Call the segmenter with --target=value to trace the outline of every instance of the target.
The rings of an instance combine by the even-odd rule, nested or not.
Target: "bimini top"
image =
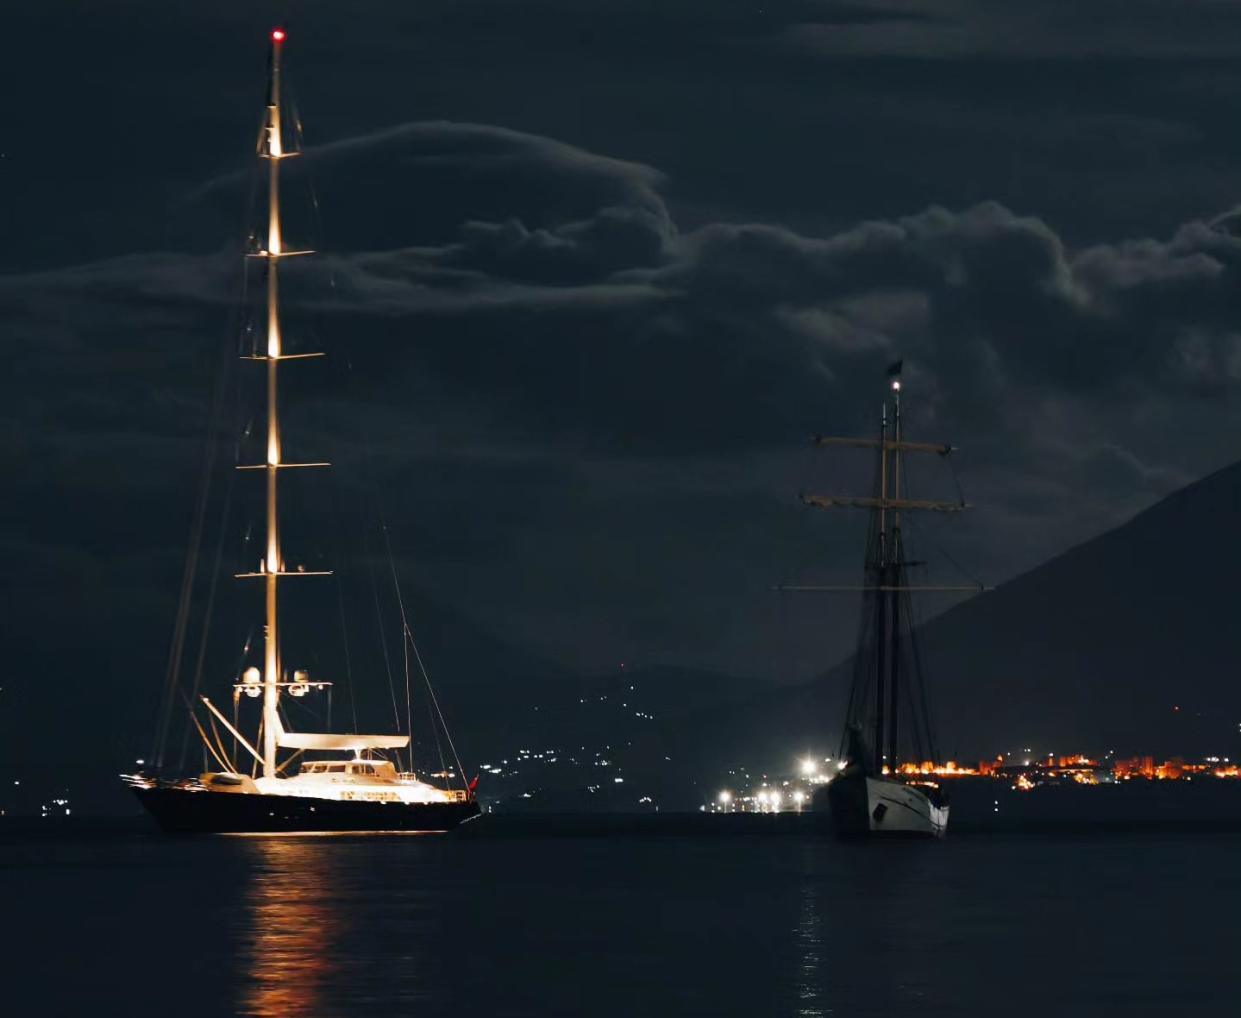
[[[370,749],[400,749],[409,746],[410,739],[408,735],[364,735],[340,733],[303,733],[281,732],[278,738],[278,745],[282,748],[309,750],[339,750],[352,751]]]
[[[327,750],[350,751],[393,749],[402,749],[410,744],[410,735],[386,734],[310,733],[289,732],[285,730],[277,714],[276,719],[277,744],[282,748],[305,750]]]

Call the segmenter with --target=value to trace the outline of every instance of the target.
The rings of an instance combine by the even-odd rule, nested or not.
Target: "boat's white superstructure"
[[[350,760],[316,761],[302,765],[297,774],[288,778],[267,778],[229,772],[207,772],[200,777],[201,783],[212,790],[231,793],[291,796],[345,802],[363,801],[414,804],[462,802],[467,800],[467,792],[457,789],[442,789],[419,780],[415,774],[398,772],[391,761],[355,758]]]

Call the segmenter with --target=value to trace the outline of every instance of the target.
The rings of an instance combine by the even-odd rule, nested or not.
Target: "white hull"
[[[948,803],[934,801],[937,797],[932,790],[898,781],[864,775],[859,771],[843,773],[828,786],[828,799],[834,825],[841,834],[859,834],[943,837],[948,826],[949,808]]]

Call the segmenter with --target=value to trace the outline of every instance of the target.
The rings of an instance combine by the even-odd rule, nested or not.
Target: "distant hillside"
[[[1233,465],[1172,494],[1118,528],[1074,548],[997,589],[958,606],[923,627],[923,646],[944,749],[962,755],[1029,747],[1038,751],[1105,750],[1241,754],[1241,599],[1238,586],[1241,565],[1241,465]],[[824,687],[847,682],[848,662],[824,679]]]
[[[491,759],[523,748],[637,742],[648,744],[663,759],[662,736],[668,725],[686,718],[696,719],[714,707],[749,702],[767,687],[765,683],[705,671],[657,665],[633,668],[607,675],[582,675],[490,633],[461,614],[424,596],[409,598],[415,634],[454,737],[463,754],[473,760]]]
[[[936,618],[922,629],[923,647],[943,750],[964,760],[1001,750],[1072,751],[1241,756],[1241,631],[1236,578],[1241,574],[1241,466],[1232,466],[1178,491],[1122,526]],[[802,753],[835,754],[851,666],[847,661],[802,687],[775,687],[752,679],[653,665],[604,676],[584,676],[493,635],[465,615],[425,597],[408,593],[411,621],[464,763],[472,771],[507,760],[504,776],[484,774],[483,788],[507,797],[578,794],[605,808],[633,808],[648,794],[656,803],[693,805],[696,784],[712,782],[733,767],[785,769]],[[121,681],[99,666],[92,705],[100,735],[77,745],[45,783],[102,804],[123,801],[112,774],[140,750],[111,733],[137,730],[125,699],[102,696]],[[57,704],[36,685],[12,714],[30,730],[43,731]],[[381,719],[387,690],[371,667],[366,714]],[[17,742],[10,739],[13,777],[33,778]]]
[[[1179,491],[1117,528],[931,621],[921,634],[942,749],[963,759],[1004,750],[1183,753],[1241,756],[1241,633],[1236,578],[1241,575],[1241,467],[1235,465]],[[529,792],[532,807],[552,790],[598,785],[596,759],[609,759],[607,791],[591,801],[618,809],[638,802],[638,791],[690,803],[695,782],[709,782],[732,767],[787,768],[803,753],[835,754],[851,668],[848,660],[805,686],[783,687],[718,674],[651,666],[608,676],[582,677],[496,639],[455,614],[426,600],[416,612],[420,637],[463,751],[474,762],[509,760],[505,777],[484,781],[507,796]],[[572,750],[576,764],[535,759],[514,760],[521,751]]]

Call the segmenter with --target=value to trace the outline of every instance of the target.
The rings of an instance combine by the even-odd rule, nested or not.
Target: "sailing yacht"
[[[267,176],[266,243],[247,255],[260,259],[265,276],[265,346],[242,358],[266,376],[266,462],[237,468],[262,477],[265,488],[265,553],[256,571],[236,574],[239,581],[263,585],[265,608],[262,668],[251,664],[234,680],[232,720],[205,696],[191,704],[190,719],[217,768],[191,777],[169,777],[160,772],[122,776],[161,827],[173,832],[265,833],[280,832],[428,832],[449,830],[480,814],[472,784],[467,784],[458,760],[456,772],[441,771],[427,777],[399,768],[400,752],[410,748],[411,734],[363,734],[289,731],[282,715],[282,697],[302,698],[326,691],[332,685],[303,669],[286,670],[280,639],[280,590],[287,580],[297,583],[330,573],[288,568],[280,538],[280,476],[287,468],[326,467],[327,463],[293,463],[283,459],[278,394],[282,369],[319,354],[289,352],[283,343],[279,277],[284,258],[310,253],[287,248],[281,229],[280,178],[281,162],[299,152],[286,144],[281,85],[281,60],[287,33],[278,28],[271,32],[265,115],[256,153]],[[257,737],[249,740],[241,729],[238,704],[261,699]],[[461,787],[441,787],[425,777],[459,778]],[[402,618],[405,640],[413,636]]]
[[[934,780],[938,757],[925,692],[910,595],[920,591],[978,591],[978,586],[912,586],[908,576],[911,567],[919,564],[908,559],[902,524],[906,514],[916,512],[956,513],[969,507],[964,501],[934,501],[909,498],[904,457],[913,454],[929,454],[949,459],[953,446],[908,440],[903,431],[901,361],[889,367],[877,438],[818,437],[815,444],[872,449],[876,458],[874,493],[866,497],[802,494],[802,502],[816,508],[853,507],[870,511],[863,585],[851,587],[784,587],[791,590],[860,591],[863,601],[844,736],[839,756],[844,768],[815,794],[815,809],[828,809],[833,827],[842,835],[914,835],[943,837],[948,827],[949,805],[946,790]]]

